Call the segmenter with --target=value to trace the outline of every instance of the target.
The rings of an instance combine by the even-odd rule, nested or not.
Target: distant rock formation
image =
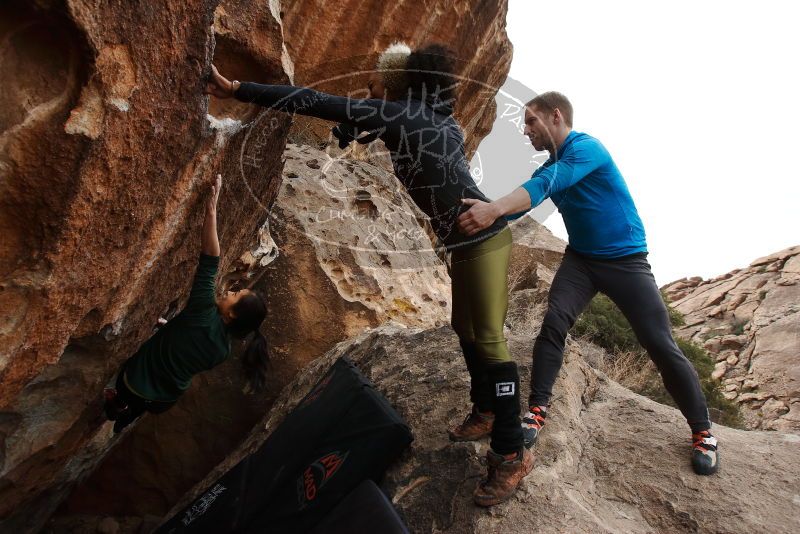
[[[756,260],[746,267],[710,280],[703,280],[698,277],[679,280],[666,285],[663,289],[674,308],[684,314],[686,325],[675,330],[678,335],[702,345],[714,355],[717,361],[713,376],[722,382],[726,397],[739,403],[746,422],[751,428],[790,431],[800,431],[800,313],[800,245]]]

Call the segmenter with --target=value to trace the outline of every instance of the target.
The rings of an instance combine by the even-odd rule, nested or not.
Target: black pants
[[[566,335],[578,316],[598,291],[608,296],[619,308],[630,324],[640,344],[644,347],[655,364],[667,389],[694,432],[709,429],[710,424],[706,401],[695,369],[673,340],[668,313],[644,253],[608,260],[596,260],[578,254],[568,247],[549,292],[548,307],[541,329],[534,346],[529,406],[546,406],[552,394],[552,388],[562,364]]]
[[[120,367],[115,384],[117,395],[112,403],[106,402],[105,411],[108,418],[115,421],[114,430],[117,433],[140,417],[143,413],[147,412],[156,414],[165,412],[175,404],[174,400],[170,402],[149,400],[142,397],[131,391],[125,383],[123,378],[127,361]]]

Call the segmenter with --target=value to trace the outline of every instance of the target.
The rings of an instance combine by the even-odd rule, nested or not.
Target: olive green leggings
[[[507,227],[491,238],[475,245],[459,247],[452,252],[450,270],[452,294],[452,305],[451,324],[462,344],[474,347],[476,357],[484,365],[511,361],[503,329],[508,307],[508,297],[507,274],[512,242],[511,230]]]

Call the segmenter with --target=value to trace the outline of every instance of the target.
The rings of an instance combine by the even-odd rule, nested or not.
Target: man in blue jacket
[[[569,237],[568,246],[549,293],[548,308],[534,346],[529,410],[522,422],[526,446],[532,448],[544,424],[552,388],[562,364],[566,335],[580,313],[598,291],[607,295],[619,308],[630,323],[638,339],[658,368],[666,388],[687,420],[692,432],[692,465],[696,473],[706,475],[715,473],[719,464],[717,439],[712,436],[706,401],[696,371],[673,340],[668,313],[646,258],[647,250],[644,228],[624,179],[605,147],[596,138],[572,130],[572,107],[565,95],[547,91],[526,104],[525,133],[536,150],[547,150],[551,156],[520,188],[493,202],[463,199],[471,208],[459,216],[459,230],[468,235],[479,232],[501,217],[518,218],[550,197],[562,215]]]

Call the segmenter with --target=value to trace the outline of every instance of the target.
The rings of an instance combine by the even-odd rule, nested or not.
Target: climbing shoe
[[[533,447],[537,440],[540,432],[545,423],[547,412],[537,406],[531,408],[522,419],[521,423],[523,435],[524,446],[529,449]]]
[[[706,429],[697,433],[692,433],[692,439],[693,443],[692,450],[692,466],[695,473],[701,475],[709,475],[713,474],[718,470],[719,464],[719,458],[718,443],[715,437]]]
[[[121,413],[127,410],[127,406],[118,396],[117,390],[112,387],[105,387],[103,392],[104,400],[104,411],[107,419],[113,421],[117,419]]]
[[[496,453],[490,449],[487,453],[487,460],[488,472],[487,477],[480,482],[473,493],[473,498],[476,505],[486,507],[495,505],[507,500],[514,494],[520,482],[533,468],[534,463],[533,454],[529,449],[523,447],[520,451],[506,455]]]
[[[113,428],[114,434],[118,434],[122,432],[124,428],[125,428],[138,419],[142,414],[142,412],[134,413],[129,409],[124,410],[126,411],[121,412],[115,421]]]
[[[473,405],[472,411],[466,417],[463,422],[454,428],[448,431],[450,440],[458,442],[477,440],[490,435],[491,433],[495,417],[493,413],[489,412],[482,413],[478,410],[477,405]]]

